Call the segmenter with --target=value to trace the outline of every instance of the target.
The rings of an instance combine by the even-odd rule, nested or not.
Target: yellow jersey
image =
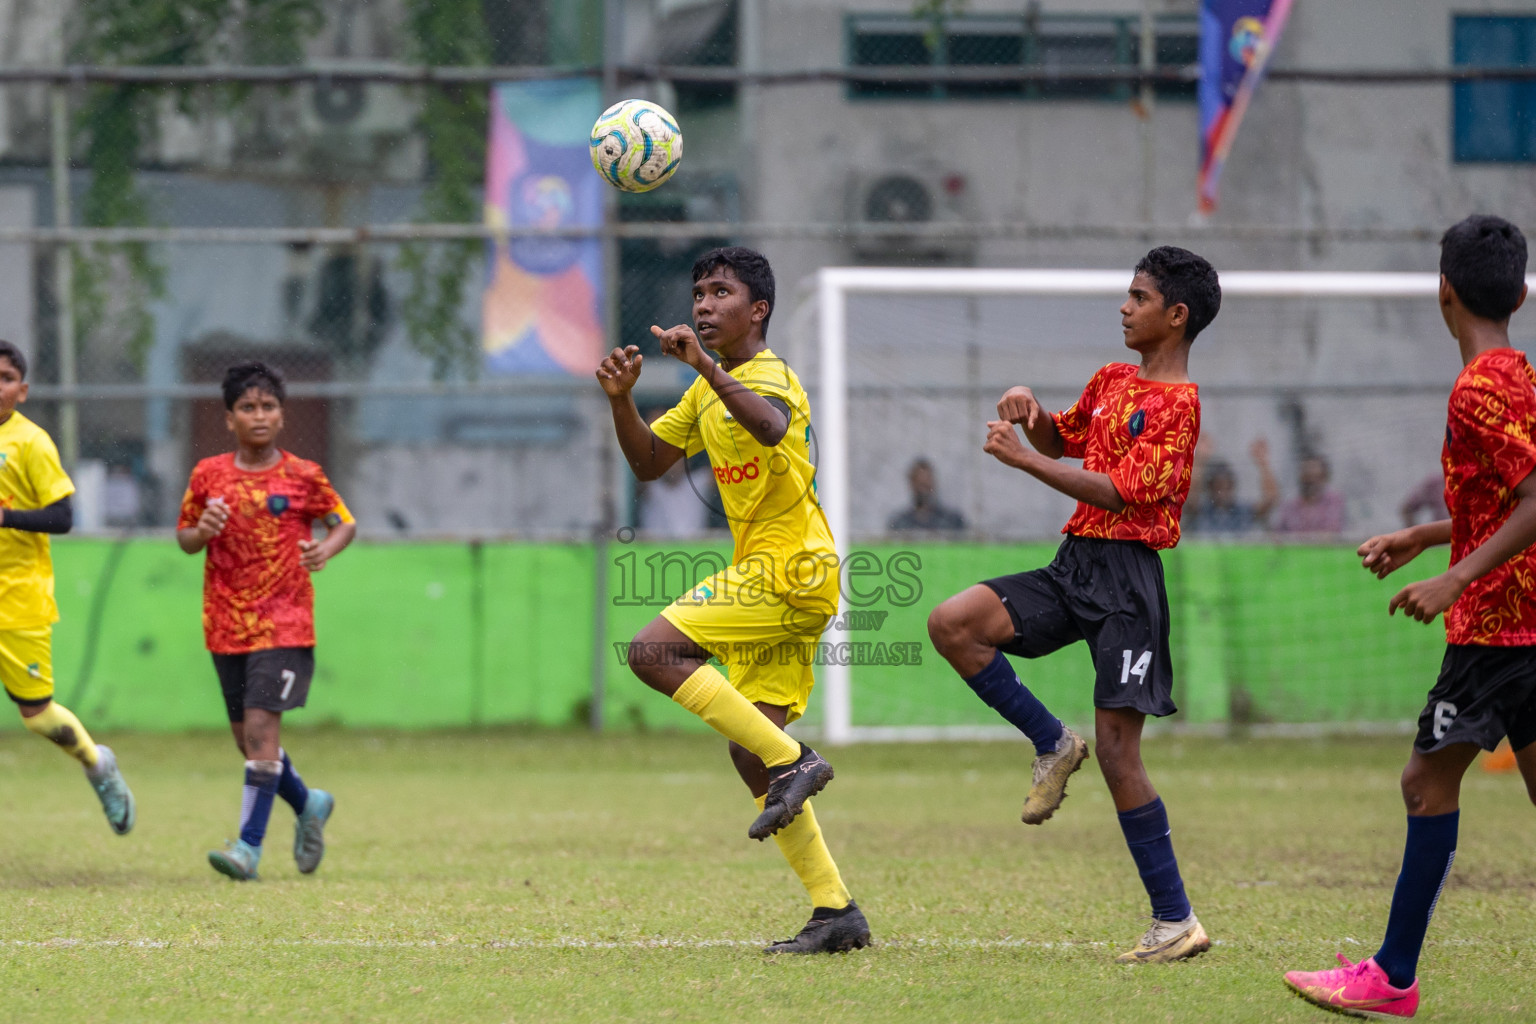
[[[814,440],[808,398],[793,370],[768,348],[728,372],[731,377],[758,394],[787,406],[789,425],[777,447],[764,447],[732,415],[702,375],[693,382],[677,405],[650,425],[656,436],[691,455],[707,451],[734,541],[734,565],[753,564],[770,579],[772,588],[794,606],[830,605],[835,611],[838,586],[837,558],[833,538],[816,492],[815,467],[810,457]]]
[[[17,411],[0,425],[0,509],[39,510],[75,492],[74,485],[63,469],[56,447],[48,433]],[[58,620],[49,534],[0,528],[0,630],[13,630],[51,624]]]

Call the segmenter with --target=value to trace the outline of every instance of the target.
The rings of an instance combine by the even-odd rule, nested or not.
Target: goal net
[[[1202,432],[1196,487],[1220,466],[1232,473],[1240,506],[1260,504],[1265,487],[1254,444],[1261,441],[1281,497],[1265,528],[1200,531],[1191,522],[1198,495],[1186,507],[1184,540],[1163,556],[1172,612],[1177,723],[1193,727],[1269,730],[1404,728],[1433,679],[1444,644],[1441,629],[1386,618],[1386,604],[1396,586],[1361,571],[1352,551],[1366,536],[1401,525],[1405,505],[1417,491],[1433,496],[1447,395],[1461,363],[1435,304],[1434,274],[1226,272],[1221,315],[1193,344],[1190,373],[1201,386]],[[1137,357],[1122,347],[1117,310],[1130,280],[1122,271],[869,268],[826,268],[819,272],[817,337],[787,353],[812,394],[820,495],[843,557],[843,613],[826,634],[810,721],[830,741],[964,738],[1012,734],[931,649],[925,617],[939,601],[984,578],[1035,568],[1049,562],[1074,502],[981,452],[987,423],[1007,386],[1028,384],[1051,411],[1071,406],[1097,367]],[[1015,662],[1025,682],[1070,724],[1091,724],[1093,670],[1083,644],[1044,658]],[[1313,456],[1321,456],[1344,511],[1341,529],[1309,533],[1273,531]],[[917,459],[931,465],[938,503],[962,517],[964,528],[909,531],[894,517],[911,503],[908,473]],[[1428,553],[1399,575],[1417,579],[1445,566],[1445,551]],[[1420,519],[1444,515],[1426,505]]]

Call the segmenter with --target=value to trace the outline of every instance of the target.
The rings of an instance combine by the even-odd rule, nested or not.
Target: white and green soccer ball
[[[648,191],[665,182],[676,170],[683,155],[683,138],[675,118],[660,105],[641,99],[626,99],[607,108],[591,128],[590,151],[593,165],[610,184],[624,191],[636,193]]]

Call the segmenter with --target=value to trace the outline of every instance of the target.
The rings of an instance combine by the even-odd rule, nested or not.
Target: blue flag
[[[1200,210],[1208,212],[1216,208],[1220,173],[1251,98],[1263,76],[1291,10],[1293,0],[1202,0],[1200,19],[1200,51],[1202,74],[1199,91],[1202,155],[1198,184]]]

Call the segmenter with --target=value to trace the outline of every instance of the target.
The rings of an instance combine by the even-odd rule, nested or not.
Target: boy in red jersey
[[[1220,311],[1218,275],[1206,260],[1180,247],[1155,247],[1137,264],[1121,314],[1125,345],[1140,355],[1140,366],[1112,363],[1094,374],[1076,405],[1062,413],[1046,414],[1028,387],[1012,387],[1000,401],[983,450],[1079,501],[1055,560],[1045,568],[984,581],[946,600],[929,615],[929,634],[936,648],[986,703],[1033,741],[1037,754],[1021,820],[1041,824],[1061,805],[1068,779],[1087,756],[1087,745],[1023,686],[1004,655],[1038,658],[1080,640],[1087,641],[1096,676],[1094,695],[1097,755],[1125,836],[1152,905],[1152,925],[1135,948],[1116,957],[1122,963],[1172,962],[1200,954],[1211,944],[1186,898],[1170,838],[1167,814],[1141,763],[1140,742],[1145,716],[1173,714],[1169,616],[1159,551],[1177,544],[1199,430],[1199,395],[1187,372],[1190,344]],[[1035,451],[1026,449],[1013,430],[1020,424]],[[1081,468],[1058,462],[1064,456],[1084,460]]]
[[[208,855],[213,868],[235,880],[254,880],[274,796],[282,796],[298,815],[293,853],[301,873],[314,872],[324,853],[323,829],[335,803],[328,792],[306,788],[279,742],[281,714],[305,705],[314,667],[313,588],[309,577],[348,545],[357,531],[352,516],[318,465],[291,455],[275,445],[283,424],[284,384],[278,374],[258,361],[231,367],[222,383],[228,426],[238,445],[234,452],[201,460],[194,468],[178,521],[177,542],[190,555],[206,549],[203,617],[206,641],[218,675],[235,741],[247,760],[239,839]],[[318,519],[328,528],[325,540],[313,540],[312,525]]]
[[[1391,904],[1384,943],[1374,956],[1354,965],[1340,953],[1341,969],[1286,973],[1285,982],[1304,999],[1328,1009],[1361,1016],[1412,1018],[1420,1001],[1416,969],[1428,924],[1456,854],[1461,779],[1480,748],[1492,751],[1507,734],[1533,802],[1536,798],[1536,596],[1531,584],[1536,569],[1536,463],[1536,374],[1523,353],[1509,346],[1508,320],[1525,299],[1526,240],[1516,226],[1496,216],[1471,216],[1448,229],[1441,242],[1439,301],[1446,326],[1457,341],[1464,366],[1451,392],[1441,459],[1449,518],[1370,538],[1358,550],[1365,568],[1384,578],[1432,545],[1452,545],[1448,571],[1400,590],[1388,605],[1425,624],[1444,612],[1447,648],[1438,678],[1420,715],[1418,733],[1400,784],[1408,812],[1405,852]]]

